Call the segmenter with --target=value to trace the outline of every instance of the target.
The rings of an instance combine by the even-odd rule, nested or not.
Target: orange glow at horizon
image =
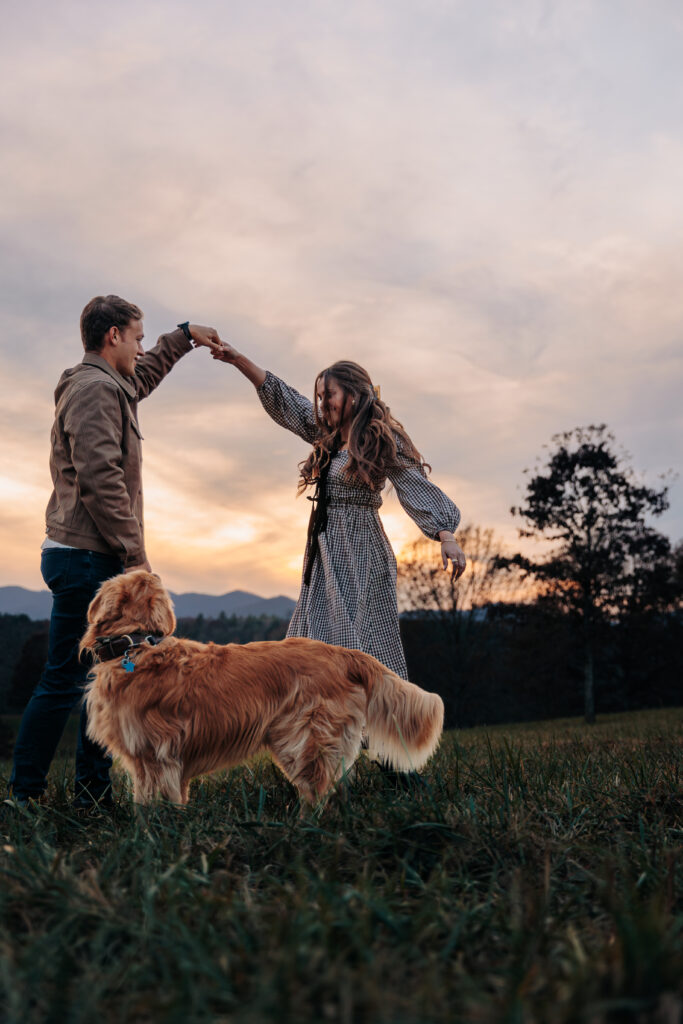
[[[82,358],[78,316],[92,295],[116,291],[144,309],[145,346],[186,318],[213,325],[238,349],[310,397],[316,372],[342,357],[362,364],[433,469],[432,479],[458,504],[465,522],[493,528],[511,550],[528,550],[509,511],[519,500],[525,472],[555,433],[606,421],[649,484],[672,468],[671,508],[654,525],[676,543],[683,534],[681,279],[683,142],[680,114],[683,91],[677,49],[680,16],[665,4],[653,19],[640,4],[620,5],[618,24],[597,3],[505,6],[432,3],[305,5],[228,5],[196,0],[191,34],[180,5],[170,5],[161,20],[149,4],[120,0],[114,12],[105,5],[43,4],[37,30],[34,4],[13,4],[0,38],[7,88],[0,95],[5,141],[0,168],[0,308],[3,330],[0,340],[0,584],[42,589],[39,553],[50,486],[48,462],[53,391],[61,373]],[[265,596],[298,595],[309,505],[296,493],[297,467],[307,447],[266,417],[251,386],[237,371],[193,350],[140,407],[146,534],[150,561],[174,592],[247,590]],[[380,516],[396,554],[421,535],[389,493]]]

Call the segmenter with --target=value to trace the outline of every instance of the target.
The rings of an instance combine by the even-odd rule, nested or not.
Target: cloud
[[[52,391],[63,368],[79,360],[78,316],[91,295],[112,290],[142,304],[148,343],[185,317],[215,324],[228,339],[308,394],[317,370],[343,356],[367,366],[468,520],[513,531],[508,514],[522,475],[552,433],[582,423],[607,421],[632,452],[636,465],[654,472],[679,463],[681,368],[681,250],[680,14],[664,2],[653,19],[634,1],[621,6],[618,20],[601,4],[493,3],[480,10],[435,0],[417,3],[223,5],[200,0],[189,23],[186,4],[123,1],[115,10],[79,2],[15,7],[0,46],[8,86],[0,100],[0,289],[4,448],[0,472],[31,509],[24,524],[10,513],[4,537],[20,536],[6,582],[20,582],[36,571],[28,556],[50,488],[46,465]],[[308,503],[295,502],[296,466],[306,448],[266,419],[247,381],[199,353],[187,356],[141,410],[145,447],[146,530],[170,586],[221,591],[233,587],[296,594]],[[665,529],[683,536],[683,496],[677,483]],[[413,528],[394,507],[387,510],[397,544]]]

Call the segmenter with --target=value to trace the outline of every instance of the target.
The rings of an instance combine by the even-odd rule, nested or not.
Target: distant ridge
[[[283,595],[266,599],[252,593],[236,590],[220,596],[207,595],[199,593],[171,594],[177,618],[195,617],[201,614],[206,618],[218,618],[222,611],[227,616],[234,615],[238,617],[269,615],[286,619],[291,617],[295,604],[293,600]],[[0,614],[24,614],[34,620],[48,619],[51,613],[52,595],[48,590],[34,591],[18,586],[0,587]]]
[[[267,599],[251,593],[237,590],[218,596],[212,596],[199,593],[171,594],[177,617],[195,617],[200,614],[208,618],[217,618],[223,611],[227,616],[234,615],[239,617],[269,615],[290,619],[296,603],[291,599],[283,595]]]

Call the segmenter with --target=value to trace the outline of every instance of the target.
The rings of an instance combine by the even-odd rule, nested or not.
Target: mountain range
[[[237,590],[218,596],[208,595],[199,593],[171,594],[177,618],[195,617],[201,614],[206,618],[217,618],[223,611],[227,617],[234,615],[238,617],[269,615],[286,619],[290,618],[296,603],[284,595],[266,599],[249,592]],[[48,590],[34,591],[18,586],[0,586],[0,614],[24,614],[34,620],[49,619],[51,613],[52,595]]]

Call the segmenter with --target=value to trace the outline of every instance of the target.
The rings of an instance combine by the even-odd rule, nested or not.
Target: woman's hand
[[[215,359],[226,363],[235,364],[241,354],[232,346],[225,342],[221,341],[219,346],[212,350],[212,357]]]
[[[446,534],[442,530],[441,549],[441,553],[444,571],[448,571],[448,560],[450,559],[452,563],[452,579],[454,583],[464,573],[466,566],[466,558],[464,553],[451,534]]]
[[[233,365],[258,389],[262,386],[266,379],[266,371],[252,362],[249,358],[240,353],[232,346],[229,343],[221,341],[212,352],[213,359]]]

